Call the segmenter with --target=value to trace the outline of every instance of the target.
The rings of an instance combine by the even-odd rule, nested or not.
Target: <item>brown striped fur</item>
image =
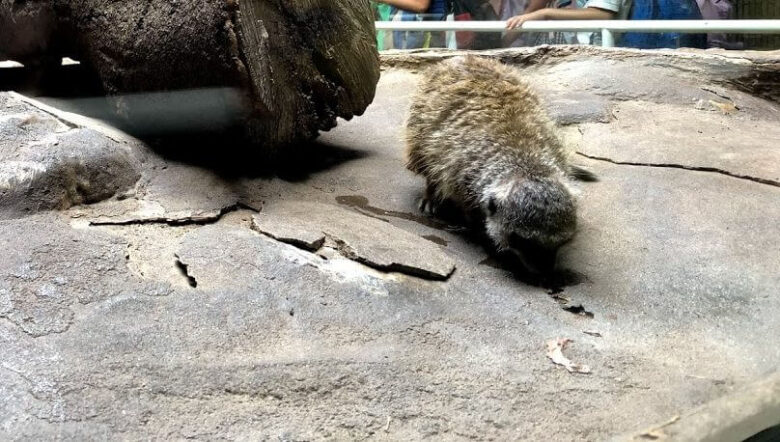
[[[466,56],[446,60],[429,69],[422,77],[417,93],[413,99],[406,130],[408,169],[426,178],[428,187],[422,207],[434,208],[445,201],[452,203],[467,215],[476,214],[484,224],[486,232],[498,249],[516,252],[530,268],[538,268],[540,264],[528,261],[554,259],[556,249],[573,237],[576,225],[576,205],[567,183],[575,172],[587,173],[568,164],[565,148],[537,98],[521,78],[519,71],[493,60]]]

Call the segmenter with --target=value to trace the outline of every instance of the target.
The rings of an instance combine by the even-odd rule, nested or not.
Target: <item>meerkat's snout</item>
[[[565,186],[556,180],[544,178],[536,180],[530,179],[520,179],[510,185],[505,185],[502,192],[495,192],[484,203],[487,233],[499,250],[510,252],[518,257],[526,268],[535,273],[547,273],[555,269],[558,248],[573,238],[576,227],[576,208],[574,199]]]
[[[510,250],[521,262],[526,269],[532,273],[539,274],[547,274],[553,272],[556,268],[559,247],[546,247],[525,239],[515,237]]]

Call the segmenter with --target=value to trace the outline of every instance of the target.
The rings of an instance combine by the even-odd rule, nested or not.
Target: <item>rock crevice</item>
[[[681,169],[690,171],[715,173],[738,179],[754,182],[760,184],[776,187],[780,187],[780,181],[772,180],[759,177],[735,174],[735,173],[713,167],[699,166],[689,166],[680,164],[668,163],[649,163],[626,161],[620,161],[605,157],[586,154],[582,152],[575,152],[581,156],[593,160],[606,162],[617,165],[622,165],[644,167]]]

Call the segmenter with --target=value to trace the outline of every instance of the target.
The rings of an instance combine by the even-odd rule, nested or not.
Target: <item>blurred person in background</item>
[[[408,21],[433,20],[444,20],[448,11],[448,0],[376,0],[379,2],[393,7],[397,10],[392,12],[393,20]],[[393,32],[393,44],[396,49],[412,49],[428,47],[445,47],[445,41],[444,32],[398,31]]]
[[[733,13],[734,7],[730,0],[696,0],[703,19],[708,20],[723,20],[733,18]],[[730,49],[742,49],[743,45],[741,42],[729,42],[725,33],[711,33],[707,35],[707,47],[710,48],[716,47]]]
[[[629,20],[702,20],[702,15],[696,0],[634,0]],[[631,32],[623,35],[620,40],[622,46],[646,49],[665,48],[678,48],[682,47],[695,48],[706,48],[706,34],[687,34],[674,32],[666,33],[643,33]]]
[[[498,15],[500,20],[505,21],[515,16],[523,14],[527,10],[530,0],[501,0]],[[503,43],[503,47],[513,47],[530,46],[534,43],[532,38],[535,34],[527,34],[509,33],[504,36]]]
[[[525,21],[536,20],[594,20],[625,19],[628,15],[632,4],[632,0],[558,0],[551,2],[547,0],[530,0],[528,6],[523,14],[512,17],[507,21],[507,29],[520,28]]]
[[[524,22],[532,20],[596,20],[627,19],[631,10],[632,0],[529,0],[525,13],[507,19],[507,30],[520,28]],[[598,44],[599,35],[591,33],[554,32],[556,33],[534,33],[524,39],[534,45],[543,44],[569,44],[573,43]],[[517,34],[510,32],[506,38],[517,38]]]
[[[526,0],[449,0],[453,19],[457,21],[494,21],[503,20],[499,15],[501,8],[505,5],[519,2],[524,4]],[[474,50],[493,49],[502,47],[502,40],[500,34],[492,32],[480,32],[458,31],[455,33],[458,49],[470,49]]]

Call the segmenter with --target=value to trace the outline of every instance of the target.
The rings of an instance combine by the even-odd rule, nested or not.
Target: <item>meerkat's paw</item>
[[[435,192],[434,188],[431,184],[430,181],[426,181],[426,186],[423,195],[420,199],[418,203],[418,208],[423,214],[431,216],[436,215],[439,205],[437,200],[435,197]]]

